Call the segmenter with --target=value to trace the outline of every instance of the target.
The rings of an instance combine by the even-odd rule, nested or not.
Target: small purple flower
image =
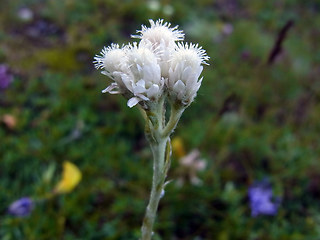
[[[24,197],[15,201],[10,205],[8,209],[8,213],[14,216],[20,217],[24,217],[29,216],[34,207],[34,203],[32,199],[28,197]]]
[[[272,195],[272,189],[270,184],[267,180],[263,180],[255,183],[250,186],[248,191],[248,195],[250,202],[251,212],[251,216],[255,217],[261,214],[262,215],[274,215],[277,213],[279,205],[280,205],[280,198],[273,199]]]
[[[3,89],[4,89],[8,88],[13,79],[13,77],[11,73],[10,75],[9,69],[6,65],[2,64],[1,66],[0,64],[0,90]]]

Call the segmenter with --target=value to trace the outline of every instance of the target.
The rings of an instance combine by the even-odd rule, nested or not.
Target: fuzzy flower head
[[[175,43],[177,41],[182,41],[184,40],[184,36],[183,31],[179,30],[178,31],[178,26],[177,26],[170,28],[171,24],[166,22],[163,22],[163,18],[154,22],[153,20],[149,20],[150,24],[150,28],[144,25],[142,25],[142,30],[139,30],[136,32],[141,34],[139,35],[132,35],[132,37],[141,39],[141,41],[148,41],[152,43],[153,45],[157,46],[162,45],[168,47],[172,47]]]
[[[142,30],[139,30],[136,32],[141,34],[139,35],[133,35],[132,37],[141,39],[140,46],[148,47],[153,51],[159,54],[160,58],[159,57],[158,62],[161,67],[161,72],[163,77],[168,77],[169,63],[171,56],[175,49],[177,41],[184,41],[184,35],[183,31],[179,30],[177,26],[170,28],[171,24],[163,21],[163,19],[155,21],[149,19],[150,25],[149,29],[146,25],[142,25]]]
[[[141,40],[140,42],[131,44],[121,47],[117,44],[112,44],[102,50],[100,55],[96,55],[94,59],[94,64],[97,69],[103,69],[102,73],[110,78],[112,82],[103,92],[108,92],[112,94],[121,94],[128,99],[128,106],[132,107],[139,104],[145,109],[149,108],[163,96],[168,95],[172,101],[177,102],[184,107],[189,105],[193,100],[201,84],[199,77],[202,71],[202,66],[209,58],[203,49],[197,45],[177,43],[185,38],[183,32],[176,27],[171,27],[171,24],[160,20],[154,21],[150,19],[150,27],[142,26],[142,30],[137,31],[140,35],[132,36]]]
[[[124,69],[126,67],[127,59],[126,54],[124,49],[120,48],[118,44],[112,44],[112,45],[108,47],[104,47],[104,48],[101,52],[101,56],[96,55],[95,60],[95,66],[97,69],[102,68],[104,68],[107,72],[111,74],[116,71],[120,71]]]
[[[129,46],[129,50],[127,53],[130,72],[130,75],[122,77],[126,86],[133,95],[128,102],[128,106],[130,107],[134,106],[141,101],[157,101],[162,94],[162,92],[164,81],[161,76],[161,70],[159,65],[157,62],[157,55],[153,53],[150,49],[136,46],[138,44],[134,44]]]
[[[203,64],[207,64],[206,62],[209,58],[206,53],[202,48],[197,45],[191,43],[187,44],[179,43],[177,48],[175,52],[174,52],[170,61],[169,77],[167,81],[167,86],[169,90],[169,95],[172,101],[180,103],[183,105],[188,106],[194,99],[201,84],[203,78],[199,79],[201,73],[203,69]]]
[[[103,92],[108,92],[111,94],[115,94],[122,93],[126,92],[126,88],[122,80],[122,75],[130,71],[128,69],[126,49],[124,48],[120,48],[118,44],[113,44],[108,47],[104,47],[100,54],[95,56],[94,60],[95,67],[98,69],[104,69],[102,73],[110,78],[115,81],[110,86],[106,88]]]

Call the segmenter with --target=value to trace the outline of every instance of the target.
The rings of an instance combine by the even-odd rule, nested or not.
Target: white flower
[[[154,0],[150,0],[152,1],[148,1],[147,5],[150,10],[155,12],[159,11],[159,10],[161,6],[159,2],[160,1]]]
[[[175,41],[180,41],[184,40],[184,36],[183,31],[179,30],[178,31],[178,26],[176,26],[172,28],[170,28],[171,24],[166,22],[164,24],[163,19],[160,19],[155,22],[151,19],[149,20],[151,27],[149,28],[144,25],[142,25],[142,30],[139,30],[136,32],[141,34],[139,35],[132,35],[132,37],[141,39],[143,41],[149,41],[154,44],[156,45],[160,45],[162,44],[168,47],[168,46],[175,43]]]
[[[161,73],[163,77],[168,77],[169,63],[170,58],[176,47],[176,41],[183,41],[184,37],[183,31],[179,30],[177,26],[170,28],[171,24],[163,21],[163,19],[155,21],[149,20],[151,27],[149,28],[142,24],[142,30],[136,31],[141,35],[132,35],[132,37],[141,39],[140,46],[147,47],[156,53],[159,57],[158,61],[160,65],[161,69]]]
[[[139,46],[139,48],[135,42],[134,44],[129,46],[127,53],[130,72],[129,78],[124,78],[123,81],[127,88],[132,92],[134,96],[128,101],[128,106],[131,107],[135,105],[142,100],[147,101],[156,101],[162,94],[164,82],[163,78],[161,76],[161,72],[159,64],[157,62],[157,55],[150,50],[150,49]]]
[[[149,28],[143,25],[142,30],[136,31],[141,34],[133,36],[140,39],[140,42],[127,45],[120,48],[118,44],[112,44],[101,51],[100,55],[96,55],[94,59],[94,64],[97,69],[103,69],[102,73],[106,75],[114,81],[106,88],[101,92],[105,93],[108,92],[111,94],[121,94],[128,99],[128,106],[132,107],[139,103],[145,108],[151,107],[150,103],[157,102],[163,94],[168,94],[170,99],[174,102],[178,101],[184,107],[189,105],[193,100],[201,84],[202,79],[199,78],[203,68],[201,64],[207,64],[206,62],[209,58],[203,49],[197,45],[191,44],[175,43],[184,39],[184,34],[177,26],[173,27],[168,23],[161,20],[154,21],[149,19],[151,25]],[[163,87],[166,83],[166,88]]]
[[[128,106],[132,107],[141,101],[156,101],[162,93],[164,82],[163,78],[161,78],[161,73],[159,64],[157,62],[157,55],[148,48],[137,46],[137,42],[132,45],[127,45],[120,49],[118,44],[113,44],[109,47],[103,49],[100,56],[95,56],[95,66],[97,69],[102,68],[106,71],[101,72],[115,81],[105,89],[104,88],[103,93],[109,92],[111,94],[122,94],[129,99]]]
[[[202,48],[197,45],[193,44],[187,44],[179,43],[177,48],[173,54],[170,62],[169,77],[166,82],[170,97],[174,101],[178,101],[186,106],[190,104],[196,96],[197,92],[201,85],[202,79],[203,78],[199,79],[201,73],[203,69],[202,64],[207,64],[206,62],[209,58],[206,53]]]
[[[106,47],[100,52],[101,56],[97,55],[95,56],[94,60],[95,67],[98,69],[104,69],[103,74],[111,78],[114,82],[109,86],[103,90],[103,93],[109,92],[111,94],[115,94],[122,93],[126,92],[126,88],[122,80],[124,74],[129,74],[129,70],[128,59],[126,52],[126,47],[120,48],[118,44],[112,44],[108,47]]]
[[[207,163],[205,159],[201,159],[200,156],[200,151],[197,149],[193,149],[190,153],[179,159],[179,166],[180,164],[179,171],[181,176],[178,180],[178,185],[182,185],[186,179],[184,178],[188,178],[193,185],[201,185],[202,183],[201,179],[198,178],[197,173],[204,170],[206,167]]]
[[[163,13],[168,16],[169,16],[173,15],[174,11],[175,11],[172,5],[167,4],[167,6],[166,4],[163,8]]]

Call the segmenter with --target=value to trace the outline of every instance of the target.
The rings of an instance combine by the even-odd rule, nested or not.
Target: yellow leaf
[[[175,137],[172,141],[172,149],[174,154],[179,158],[181,158],[185,156],[186,154],[184,147],[184,145],[182,140],[183,139],[179,137]]]
[[[63,164],[63,168],[62,179],[59,181],[54,190],[55,193],[67,193],[72,191],[79,183],[82,177],[82,174],[78,167],[72,163],[67,161],[66,160]]]

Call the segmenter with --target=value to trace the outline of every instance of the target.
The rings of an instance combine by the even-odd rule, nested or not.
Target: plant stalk
[[[145,215],[141,229],[142,233],[142,237],[141,240],[151,240],[153,233],[153,228],[160,199],[164,193],[165,181],[166,177],[170,164],[170,134],[172,133],[178,122],[184,109],[171,108],[170,118],[167,124],[165,122],[165,111],[164,102],[161,98],[159,105],[152,111],[147,113],[146,136],[150,144],[153,155],[153,174],[152,187],[149,202],[147,206]]]
[[[159,203],[164,187],[164,182],[166,177],[165,164],[165,154],[167,139],[162,139],[156,144],[151,144],[154,159],[153,166],[153,170],[154,170],[153,174],[152,187],[151,191],[150,198],[146,211],[141,230],[142,230],[142,240],[151,240],[153,233],[152,229],[154,224]]]

